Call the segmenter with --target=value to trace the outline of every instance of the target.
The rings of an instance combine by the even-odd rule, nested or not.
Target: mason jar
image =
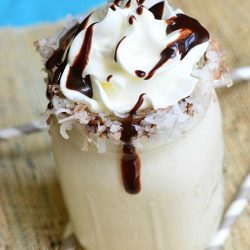
[[[137,150],[141,161],[141,191],[135,195],[128,194],[124,189],[121,171],[121,159],[122,145],[115,145],[107,140],[107,151],[102,154],[98,153],[95,145],[91,145],[88,151],[81,150],[83,141],[85,135],[81,127],[75,122],[72,129],[69,133],[70,138],[66,141],[60,134],[59,125],[54,118],[51,123],[51,133],[58,174],[64,198],[69,214],[72,231],[81,245],[87,250],[204,250],[218,227],[223,211],[223,138],[221,112],[218,101],[212,100],[205,116],[200,120],[189,130],[171,142],[144,140],[142,149]]]

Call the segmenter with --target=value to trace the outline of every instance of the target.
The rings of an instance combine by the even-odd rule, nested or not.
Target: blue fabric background
[[[0,26],[12,25],[16,26],[33,24],[36,23],[55,21],[60,19],[64,17],[68,14],[79,14],[84,12],[90,8],[99,5],[107,0],[0,0]]]

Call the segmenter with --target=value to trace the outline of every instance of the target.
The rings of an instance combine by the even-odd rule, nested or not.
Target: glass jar
[[[204,118],[180,138],[170,143],[147,141],[142,142],[144,147],[138,152],[141,160],[141,192],[135,195],[128,194],[124,189],[121,172],[121,158],[122,146],[114,145],[107,141],[107,151],[100,155],[93,144],[87,152],[81,150],[84,134],[78,126],[74,125],[70,133],[70,139],[65,141],[60,134],[59,127],[54,119],[51,125],[51,132],[54,154],[58,170],[58,174],[64,197],[69,212],[72,229],[80,244],[87,250],[204,250],[215,232],[221,219],[223,208],[223,138],[221,114],[218,101],[212,101]]]

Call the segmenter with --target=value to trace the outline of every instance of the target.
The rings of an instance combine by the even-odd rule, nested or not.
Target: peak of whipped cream
[[[140,109],[151,108],[155,110],[174,105],[192,93],[198,81],[192,74],[193,67],[200,61],[207,49],[210,37],[208,32],[194,19],[182,14],[180,10],[173,11],[166,1],[153,0],[149,1],[136,0],[126,1],[110,1],[90,14],[75,30],[70,41],[64,49],[64,53],[61,62],[62,74],[60,78],[60,87],[64,96],[70,100],[79,104],[83,103],[94,113],[104,112],[127,113],[133,108],[140,95],[144,93],[144,101]]]

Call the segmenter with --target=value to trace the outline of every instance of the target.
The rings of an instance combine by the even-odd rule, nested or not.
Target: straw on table
[[[242,184],[239,192],[236,198],[229,207],[225,214],[220,227],[216,234],[212,240],[210,245],[208,249],[206,250],[219,250],[223,249],[223,247],[226,241],[230,235],[232,229],[236,221],[243,212],[247,206],[250,199],[250,172],[247,177],[245,179]]]
[[[242,81],[246,81],[250,80],[250,66],[246,66],[244,67],[243,67],[233,70],[231,76],[232,76],[232,80],[235,82]]]
[[[31,134],[37,132],[39,132],[45,129],[47,129],[47,126],[43,125],[41,125],[39,121],[35,121],[30,123],[18,126],[15,126],[0,130],[0,141],[8,140],[13,138],[18,137],[25,135]]]

